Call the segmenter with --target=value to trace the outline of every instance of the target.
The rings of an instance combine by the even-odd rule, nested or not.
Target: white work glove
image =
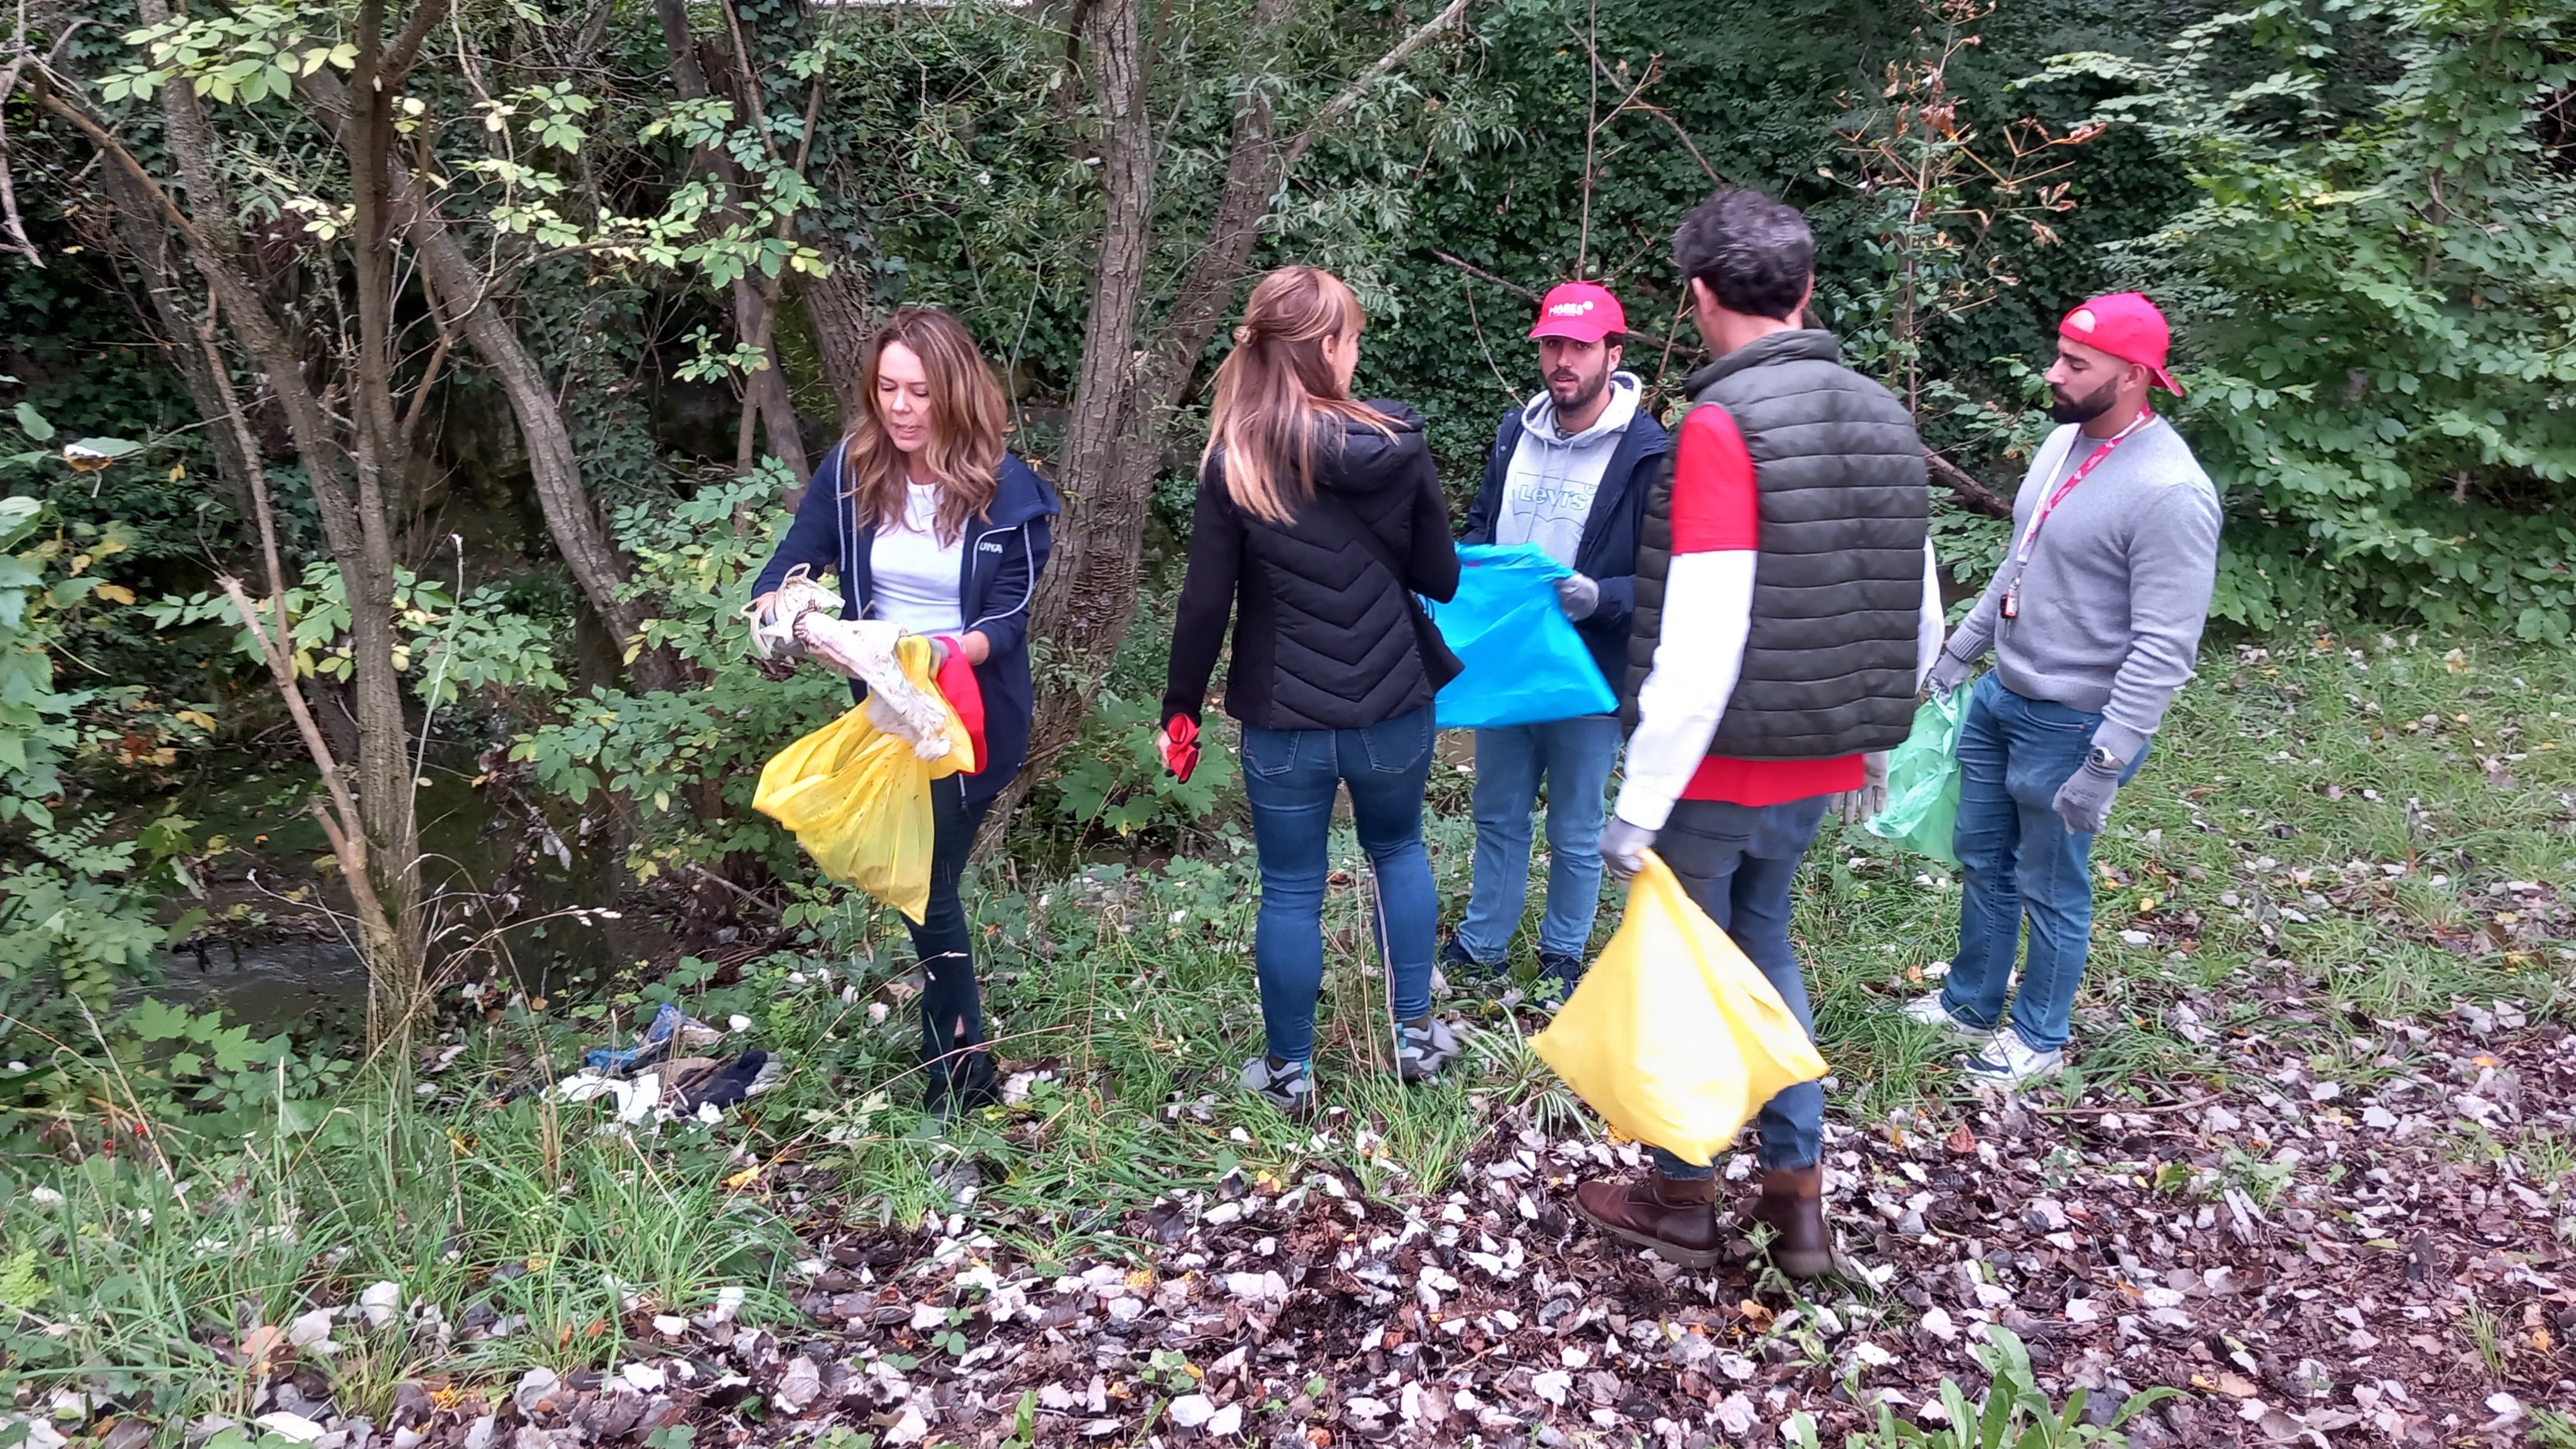
[[[1589,618],[1597,609],[1601,590],[1597,581],[1580,573],[1574,573],[1556,581],[1555,586],[1561,610],[1569,620],[1580,622]]]
[[[1630,880],[1642,869],[1643,855],[1654,843],[1657,832],[1624,820],[1614,814],[1605,828],[1599,842],[1599,855],[1615,879],[1624,882]]]
[[[1861,789],[1841,795],[1842,819],[1848,825],[1863,824],[1886,808],[1888,796],[1888,755],[1884,752],[1869,752],[1864,755],[1865,782]]]

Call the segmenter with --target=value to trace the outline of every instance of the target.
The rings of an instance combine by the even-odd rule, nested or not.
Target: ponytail
[[[1329,416],[1364,423],[1392,436],[1385,416],[1348,396],[1323,355],[1324,337],[1356,338],[1366,321],[1350,287],[1330,273],[1314,267],[1288,266],[1271,271],[1255,286],[1233,338],[1236,345],[1219,366],[1211,409],[1210,436],[1200,466],[1223,452],[1223,482],[1234,504],[1273,526],[1292,520],[1292,502],[1312,495],[1316,437]]]

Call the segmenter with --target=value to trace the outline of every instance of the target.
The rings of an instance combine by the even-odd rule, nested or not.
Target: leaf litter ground
[[[2012,1103],[1954,1096],[1951,1045],[1885,1011],[1935,978],[1955,916],[1955,882],[1852,832],[1815,849],[1798,912],[1832,1079],[1827,1198],[1847,1271],[1796,1289],[1743,1255],[1694,1275],[1591,1233],[1569,1212],[1576,1182],[1641,1170],[1639,1148],[1603,1138],[1526,1050],[1543,1017],[1520,1002],[1451,998],[1472,1048],[1449,1082],[1408,1092],[1388,1082],[1358,918],[1363,880],[1338,892],[1323,1062],[1332,1115],[1307,1131],[1243,1100],[1230,1073],[1259,1040],[1249,988],[1249,870],[1240,850],[1144,873],[1104,868],[1007,905],[986,927],[1000,1053],[1014,1068],[1010,1103],[940,1136],[914,1126],[898,1067],[910,1026],[901,980],[867,968],[777,977],[777,1022],[818,1017],[803,1077],[732,1124],[733,1188],[792,1226],[799,1246],[759,1299],[633,1307],[616,1360],[510,1376],[432,1373],[398,1385],[376,1416],[344,1419],[319,1375],[277,1375],[330,1448],[628,1443],[915,1443],[1771,1443],[1801,1413],[1833,1444],[1891,1411],[1924,1419],[1945,1377],[1982,1393],[1976,1349],[1990,1326],[2014,1331],[2052,1398],[2084,1390],[2097,1424],[2140,1390],[2177,1390],[2125,1426],[2136,1444],[2508,1444],[2556,1434],[2550,1407],[2576,1405],[2576,927],[2561,883],[2576,879],[2575,682],[2564,654],[2441,657],[2385,638],[2245,649],[2189,692],[2101,848],[2095,961],[2078,1014],[2076,1076]],[[1453,808],[1433,831],[1445,886],[1460,887],[1469,840]]]

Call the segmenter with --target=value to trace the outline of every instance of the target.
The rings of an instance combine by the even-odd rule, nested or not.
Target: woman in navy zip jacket
[[[928,1108],[937,1117],[999,1100],[984,1039],[970,928],[957,891],[966,857],[990,804],[1015,778],[1026,758],[1034,701],[1027,642],[1030,608],[1051,548],[1051,523],[1061,504],[1051,487],[1001,444],[1006,404],[996,379],[961,322],[938,309],[908,308],[896,312],[872,339],[863,374],[864,407],[852,430],[816,471],[786,537],[754,583],[754,595],[765,616],[770,595],[796,566],[838,575],[845,619],[879,618],[928,637],[972,665],[984,708],[984,746],[977,770],[933,782],[935,832],[930,893],[923,921],[910,930],[924,973],[922,1004]]]

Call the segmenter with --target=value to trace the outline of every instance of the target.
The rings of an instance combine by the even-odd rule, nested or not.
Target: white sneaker
[[[1960,1020],[1945,1007],[1942,990],[1936,989],[1905,1003],[1901,1010],[1902,1016],[1917,1023],[1941,1028],[1963,1042],[1971,1045],[1984,1046],[1996,1037],[1994,1028],[1976,1028]]]
[[[1967,1063],[1963,1073],[1964,1081],[1972,1087],[2011,1093],[2061,1072],[2065,1066],[2063,1050],[2039,1051],[2030,1048],[2017,1031],[1999,1031],[1988,1045]]]

